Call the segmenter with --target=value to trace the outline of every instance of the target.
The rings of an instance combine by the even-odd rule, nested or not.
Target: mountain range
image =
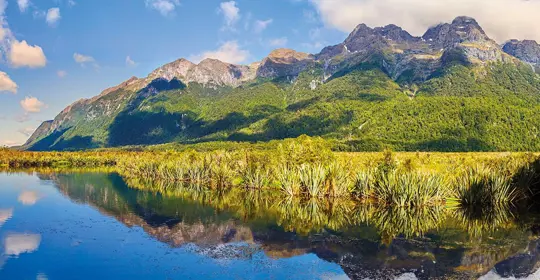
[[[458,17],[453,22],[440,24],[431,28],[421,37],[415,37],[396,25],[372,28],[359,24],[341,44],[325,47],[319,54],[308,54],[289,49],[276,49],[261,61],[247,65],[236,65],[213,59],[206,59],[197,64],[182,58],[160,67],[144,78],[134,77],[91,98],[77,101],[63,110],[54,120],[43,122],[22,148],[30,150],[76,150],[93,148],[172,143],[193,143],[215,141],[263,141],[297,137],[304,134],[332,139],[335,149],[357,151],[379,150],[388,147],[399,150],[476,151],[507,151],[540,150],[540,44],[530,40],[511,40],[501,46],[489,37],[474,18]]]

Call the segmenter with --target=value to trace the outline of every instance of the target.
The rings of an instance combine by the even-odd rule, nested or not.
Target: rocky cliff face
[[[269,54],[259,65],[257,71],[257,76],[264,78],[274,78],[290,76],[296,76],[306,68],[314,59],[313,55],[296,51],[289,49],[277,49]]]
[[[503,45],[503,50],[508,54],[520,59],[521,60],[530,64],[535,67],[536,71],[540,73],[540,44],[533,40],[526,40],[520,41],[516,40],[512,40]]]

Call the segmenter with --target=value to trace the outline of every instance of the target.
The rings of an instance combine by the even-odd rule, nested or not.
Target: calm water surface
[[[501,214],[486,221],[465,219],[457,212],[435,209],[411,213],[394,210],[369,209],[340,202],[297,202],[273,200],[267,201],[256,195],[236,194],[210,194],[203,191],[174,192],[163,195],[132,189],[137,186],[115,174],[98,173],[50,174],[0,174],[0,279],[329,279],[540,279],[540,241],[535,219],[518,219],[514,214]]]

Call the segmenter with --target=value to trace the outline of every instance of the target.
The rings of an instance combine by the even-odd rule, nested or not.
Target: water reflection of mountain
[[[346,203],[308,202],[301,206],[265,200],[255,194],[224,194],[194,191],[188,196],[161,195],[129,188],[120,176],[113,174],[60,174],[56,175],[40,175],[41,179],[54,181],[58,189],[73,201],[92,205],[104,214],[112,216],[129,227],[137,226],[160,241],[176,247],[191,243],[209,249],[205,252],[217,259],[234,253],[234,257],[249,258],[254,251],[242,250],[240,255],[232,251],[223,254],[215,254],[207,252],[222,245],[244,243],[276,259],[312,253],[323,259],[339,264],[350,278],[393,279],[399,275],[412,272],[420,279],[469,279],[492,273],[506,277],[511,276],[523,277],[531,274],[540,267],[540,251],[538,243],[526,224],[510,223],[501,224],[500,229],[485,236],[469,235],[459,221],[435,209],[414,214],[417,218],[409,220],[403,217],[414,215],[400,210],[384,211],[377,209],[354,208]],[[415,232],[424,233],[422,238],[404,238]],[[240,203],[243,207],[234,207],[232,201]],[[306,227],[318,229],[312,232],[306,231]]]

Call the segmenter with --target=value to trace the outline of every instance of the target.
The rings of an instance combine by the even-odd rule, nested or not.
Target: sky
[[[420,36],[430,27],[442,22],[448,22],[457,16],[466,15],[475,17],[491,37],[501,43],[511,39],[533,39],[540,42],[540,0],[236,0],[232,1],[222,0],[0,0],[0,146],[22,145],[42,121],[52,119],[64,108],[79,99],[92,97],[109,87],[114,86],[133,76],[144,77],[163,64],[182,58],[196,62],[209,57],[232,63],[245,64],[261,60],[274,49],[283,47],[316,54],[325,46],[339,43],[361,22],[373,27],[396,23],[414,35]]]

